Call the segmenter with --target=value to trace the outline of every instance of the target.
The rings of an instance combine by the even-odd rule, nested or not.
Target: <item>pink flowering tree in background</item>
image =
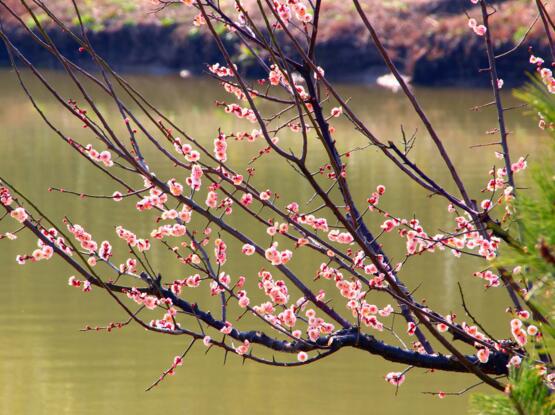
[[[483,193],[471,195],[442,140],[389,55],[372,24],[372,14],[357,0],[352,3],[380,54],[434,144],[434,158],[446,166],[454,193],[442,186],[409,155],[415,138],[395,143],[375,135],[326,76],[315,53],[323,0],[283,0],[231,1],[223,8],[218,1],[205,0],[159,1],[158,8],[175,5],[197,9],[193,24],[211,33],[220,50],[222,61],[209,64],[206,71],[229,95],[229,100],[217,103],[228,116],[250,121],[252,128],[232,133],[214,128],[213,146],[207,147],[163,114],[95,52],[74,2],[77,27],[68,27],[41,0],[21,3],[36,25],[33,31],[9,3],[0,2],[35,42],[56,58],[81,96],[74,98],[64,97],[17,47],[2,28],[0,34],[24,92],[52,132],[113,182],[113,194],[89,195],[85,189],[50,189],[72,195],[107,199],[106,203],[134,204],[138,220],[152,221],[145,211],[157,213],[149,234],[144,235],[115,223],[113,239],[99,242],[87,229],[87,223],[73,223],[70,218],[49,218],[8,178],[1,178],[0,199],[10,229],[0,236],[12,240],[22,231],[34,233],[39,246],[17,256],[18,264],[51,260],[55,255],[74,270],[68,284],[87,293],[94,287],[104,290],[128,315],[128,321],[97,328],[111,330],[133,322],[155,333],[189,337],[188,346],[149,389],[174,372],[195,343],[265,365],[292,367],[310,364],[351,347],[408,367],[402,372],[383,373],[386,381],[399,387],[413,368],[470,373],[480,382],[503,392],[510,370],[519,366],[542,339],[544,328],[551,326],[550,316],[537,309],[529,294],[534,288],[519,266],[507,268],[496,262],[502,245],[520,250],[518,231],[508,231],[515,212],[519,175],[528,166],[525,156],[510,153],[504,106],[489,23],[496,9],[485,0],[470,0],[468,28],[483,39],[493,99],[492,104],[497,110],[497,148],[485,147],[481,151],[495,151],[501,166],[484,172]],[[482,279],[487,288],[506,291],[513,305],[506,323],[507,338],[492,338],[472,313],[465,322],[437,304],[419,304],[404,282],[404,265],[414,257],[433,254],[480,258],[481,264],[473,276]],[[424,228],[416,217],[404,218],[382,208],[380,200],[389,196],[378,176],[364,203],[355,203],[349,171],[350,149],[335,141],[334,119],[343,118],[409,180],[442,200],[452,216],[451,228],[440,233]],[[260,143],[253,152],[261,170],[270,153],[294,171],[298,180],[311,188],[303,200],[289,200],[264,184],[251,165],[234,166],[227,154],[229,141]],[[32,73],[59,104],[95,141],[69,137],[43,112],[20,72],[21,66]],[[94,75],[61,54],[37,15],[38,10],[74,41],[96,67]],[[555,27],[541,0],[536,3],[553,56],[529,56],[548,92],[555,93],[555,83],[549,63],[555,60],[552,38]],[[225,25],[226,32],[250,52],[266,76],[256,80],[245,78],[216,25]],[[153,243],[167,247],[188,277],[177,280],[152,268],[148,259]],[[225,268],[229,256],[264,262],[257,275],[239,276]],[[144,142],[156,149],[157,155],[176,168],[173,177],[159,176],[144,153]],[[119,125],[112,125],[91,96],[99,90],[111,98],[121,118]],[[308,255],[320,257],[315,278],[296,274],[290,265]],[[548,349],[532,358],[541,367],[546,384],[553,388],[554,375]],[[381,236],[395,233],[405,255],[394,263]],[[200,294],[219,299],[219,307],[209,310],[202,301],[192,301]],[[278,138],[285,128],[297,134],[295,144]],[[316,170],[309,168],[309,161],[323,156],[327,160]],[[123,264],[112,261],[115,252],[130,252]],[[247,215],[249,225],[237,226],[233,215]],[[404,320],[403,329],[393,329],[392,320],[396,314]],[[391,331],[399,342],[385,343],[382,332]],[[253,228],[265,229],[265,238],[254,238]],[[227,248],[232,240],[241,250]],[[319,207],[306,211],[307,202]],[[331,295],[343,300],[328,303]],[[250,299],[265,296],[262,302]],[[436,391],[443,398],[448,392]]]

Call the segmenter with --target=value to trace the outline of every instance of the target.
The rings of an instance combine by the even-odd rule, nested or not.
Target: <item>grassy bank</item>
[[[467,13],[473,15],[479,12],[470,1],[436,0],[366,0],[365,4],[369,15],[399,67],[418,84],[440,84],[465,83],[474,78],[477,71],[487,65],[484,52],[483,38],[474,35],[467,25]],[[139,67],[148,70],[174,71],[188,69],[194,73],[202,71],[204,64],[220,59],[218,51],[201,29],[194,27],[191,22],[195,13],[194,9],[178,4],[158,11],[151,0],[87,0],[80,3],[82,17],[99,51],[119,67]],[[320,34],[320,47],[316,56],[329,75],[338,78],[365,80],[371,78],[380,71],[381,62],[350,1],[324,1]],[[523,78],[521,73],[530,67],[527,62],[529,44],[543,50],[540,22],[528,30],[537,15],[533,2],[525,0],[510,0],[497,3],[495,16],[492,20],[492,30],[495,36],[495,45],[499,53],[509,50],[526,38],[515,53],[499,61],[500,74],[507,80]],[[67,0],[51,0],[49,5],[57,15],[70,24],[77,24],[71,2]],[[17,26],[12,16],[7,16],[5,9],[0,9],[0,16],[14,32]],[[248,67],[248,54],[236,47],[235,56]],[[23,8],[19,6],[20,17],[32,27],[36,25]],[[18,37],[22,48],[35,48],[22,32]],[[66,50],[75,46],[60,36],[55,36],[61,43],[61,48]],[[256,16],[256,1],[246,0],[247,8]],[[47,15],[37,13],[42,24],[49,25]],[[0,61],[6,61],[5,56],[0,51]],[[37,50],[37,58],[41,59],[41,52]],[[225,29],[222,25],[221,30],[225,38]],[[16,5],[16,0],[7,0]]]

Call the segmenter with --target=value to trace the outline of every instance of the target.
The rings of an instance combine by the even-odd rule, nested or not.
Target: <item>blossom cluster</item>
[[[536,69],[539,74],[542,81],[545,85],[547,89],[551,94],[555,94],[555,78],[553,75],[553,71],[549,68],[543,67],[545,61],[540,57],[534,56],[536,55],[531,55],[529,60],[531,64],[536,65]]]
[[[110,152],[106,150],[100,152],[94,149],[91,144],[87,144],[84,150],[87,155],[93,160],[97,162],[102,163],[107,167],[112,167],[114,163],[113,164],[112,156]]]

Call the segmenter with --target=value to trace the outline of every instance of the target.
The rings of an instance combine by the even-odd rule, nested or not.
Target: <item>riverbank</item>
[[[478,75],[480,68],[488,67],[483,38],[475,35],[468,27],[466,13],[473,15],[479,11],[475,8],[468,9],[471,3],[438,0],[372,1],[372,8],[369,13],[388,50],[403,73],[412,78],[414,85],[488,85],[488,73]],[[81,12],[89,29],[89,38],[99,54],[119,70],[135,72],[162,73],[175,73],[185,70],[192,74],[201,74],[208,64],[223,60],[216,45],[207,33],[194,27],[190,22],[192,9],[181,5],[152,14],[152,2],[128,3],[128,0],[103,0],[93,9],[86,8]],[[319,65],[325,68],[328,76],[337,80],[374,83],[376,77],[386,72],[381,59],[354,11],[343,2],[330,2],[323,8],[320,41],[316,54]],[[497,54],[513,49],[519,43],[538,14],[530,2],[500,1],[492,24]],[[532,46],[538,55],[547,50],[542,40],[541,21],[527,35],[525,41],[510,55],[498,60],[498,71],[507,84],[521,82],[525,79],[523,73],[532,69],[528,61],[528,47]],[[32,37],[12,19],[7,18],[5,9],[0,14],[6,21],[7,30],[16,45],[39,66],[51,67],[56,65],[54,59],[33,41]],[[90,58],[85,54],[79,53],[77,45],[68,36],[48,24],[48,18],[38,13],[59,48],[66,56],[85,66],[90,65]],[[250,56],[230,39],[227,43],[242,70],[252,76],[260,75]],[[69,24],[74,23],[71,10],[55,1],[50,6]],[[8,65],[6,51],[0,47],[0,65]],[[20,10],[21,18],[33,26],[33,22]],[[221,34],[226,38],[224,27]]]

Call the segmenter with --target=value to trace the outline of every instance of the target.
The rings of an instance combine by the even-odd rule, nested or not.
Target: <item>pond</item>
[[[414,369],[398,392],[384,380],[385,373],[404,368],[357,350],[347,350],[308,367],[285,369],[259,366],[229,355],[224,366],[222,352],[213,349],[206,356],[203,345],[197,345],[175,375],[150,392],[143,392],[187,345],[187,339],[154,334],[133,326],[111,332],[79,332],[86,325],[101,325],[126,319],[122,310],[98,288],[86,295],[66,285],[71,270],[58,259],[38,264],[16,265],[15,255],[33,250],[34,239],[25,236],[14,242],[0,241],[1,280],[0,303],[0,412],[7,414],[142,414],[161,413],[207,415],[224,414],[281,414],[291,411],[305,414],[342,413],[416,413],[461,415],[467,412],[468,395],[441,400],[421,392],[458,391],[476,382],[469,375],[433,373]],[[58,222],[65,216],[88,227],[97,240],[114,239],[113,226],[119,222],[145,235],[154,225],[133,213],[133,205],[94,200],[82,201],[70,195],[47,192],[51,186],[95,194],[110,194],[116,189],[51,132],[39,118],[17,84],[14,73],[0,69],[0,175],[10,180]],[[492,100],[485,90],[415,88],[417,94],[476,199],[481,200],[480,191],[487,180],[488,170],[497,163],[491,147],[474,148],[470,147],[496,140],[485,132],[495,128],[496,118],[493,107],[474,112],[470,108]],[[468,297],[469,306],[497,336],[508,337],[508,320],[503,310],[510,304],[504,289],[486,290],[471,274],[480,267],[477,261],[458,259],[447,253],[418,258],[408,263],[401,276],[411,289],[418,288],[415,295],[445,313],[454,312],[465,319],[457,284],[479,295]],[[171,76],[129,76],[130,81],[170,117],[210,148],[219,127],[224,131],[236,131],[240,126],[213,103],[226,97],[217,84],[207,79],[183,79]],[[379,183],[388,187],[383,206],[404,217],[417,216],[427,229],[447,228],[451,222],[444,201],[430,196],[406,179],[374,147],[354,152],[349,163],[349,174],[357,200],[362,203]],[[400,140],[401,124],[408,135],[417,130],[418,140],[410,156],[451,190],[447,173],[432,144],[402,95],[366,85],[343,85],[341,90],[373,132],[387,140]],[[307,199],[308,186],[287,164],[270,162],[255,162],[257,183],[279,191],[285,200]],[[510,144],[516,156],[530,154],[529,161],[539,160],[541,145],[534,122],[515,110],[510,118]],[[34,83],[39,104],[68,135],[86,141],[92,138]],[[365,145],[364,140],[342,118],[335,122],[338,142],[347,149]],[[177,264],[157,247],[151,260],[171,279],[185,276]],[[244,143],[232,142],[229,147],[229,159],[236,165],[245,165],[257,152]],[[166,164],[153,148],[145,153],[159,176],[171,177],[174,167]],[[48,71],[48,78],[59,86],[65,98],[78,97],[63,74]],[[291,266],[309,282],[314,278],[315,258],[294,262]],[[227,272],[255,276],[259,265],[234,262],[230,262]],[[121,122],[109,99],[98,94],[98,105],[114,123]],[[386,248],[394,258],[401,251],[392,238]],[[373,230],[379,226],[379,217],[370,220]],[[317,167],[321,161],[316,154],[312,166]],[[377,303],[386,304],[387,298],[376,298]],[[283,133],[279,138],[290,139],[291,133]],[[265,230],[252,231],[260,238]],[[383,340],[395,341],[386,333]]]

